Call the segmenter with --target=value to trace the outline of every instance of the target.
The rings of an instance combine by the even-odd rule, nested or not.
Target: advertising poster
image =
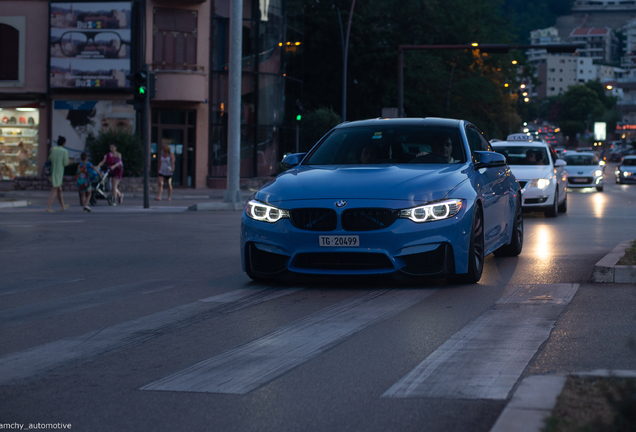
[[[50,28],[50,87],[94,90],[99,89],[123,89],[129,86],[125,76],[131,71],[131,2],[55,2],[51,3]]]
[[[85,150],[86,138],[91,135],[96,137],[100,131],[105,131],[111,129],[131,133],[135,130],[135,112],[133,107],[122,100],[113,101],[109,100],[92,101],[80,100],[54,100],[53,105],[52,131],[54,143],[59,135],[64,136],[67,140],[66,148],[69,153],[69,157],[79,159],[80,154]]]

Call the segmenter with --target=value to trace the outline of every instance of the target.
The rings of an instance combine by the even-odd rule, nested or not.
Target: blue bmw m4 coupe
[[[481,278],[485,255],[517,256],[521,251],[523,243],[523,217],[519,184],[507,165],[505,156],[495,153],[479,129],[467,121],[437,118],[376,119],[343,123],[330,131],[308,153],[288,155],[282,165],[290,168],[257,191],[247,202],[242,215],[241,248],[243,270],[255,281],[279,277],[287,273],[321,275],[355,275],[400,274],[437,278],[444,277],[466,283],[476,283]]]

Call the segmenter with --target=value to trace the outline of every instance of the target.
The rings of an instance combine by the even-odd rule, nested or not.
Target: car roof
[[[636,159],[636,155],[626,155],[628,156],[624,156],[623,159]]]
[[[598,156],[595,152],[591,151],[586,151],[588,152],[579,152],[569,153],[565,155],[565,157],[572,156]]]
[[[533,146],[548,148],[549,144],[542,141],[518,141],[514,140],[516,141],[503,141],[491,143],[492,147],[505,146],[519,146],[519,147],[532,145]]]
[[[339,128],[343,128],[363,126],[370,126],[368,127],[393,125],[398,126],[403,126],[421,124],[419,125],[432,126],[459,127],[461,120],[455,119],[428,117],[426,118],[380,118],[354,121],[342,123],[336,127]]]

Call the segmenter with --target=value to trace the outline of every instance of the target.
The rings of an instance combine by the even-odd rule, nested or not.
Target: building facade
[[[111,128],[132,133],[141,127],[141,116],[128,101],[131,97],[130,75],[146,65],[155,75],[155,96],[150,102],[151,176],[156,172],[156,158],[163,145],[169,145],[177,159],[172,183],[178,187],[225,187],[227,156],[227,121],[230,0],[127,0],[97,1],[20,0],[2,2],[0,13],[0,56],[5,60],[0,65],[0,119],[7,119],[0,125],[0,162],[4,177],[37,175],[59,135],[66,137],[69,154],[75,160],[85,148],[87,139]],[[285,13],[283,0],[244,0],[243,16],[241,126],[241,178],[268,176],[276,172],[281,150],[285,84]],[[27,169],[20,171],[21,161],[28,152]]]

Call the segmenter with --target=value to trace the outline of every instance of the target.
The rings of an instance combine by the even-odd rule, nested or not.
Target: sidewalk
[[[149,209],[144,208],[144,192],[124,193],[124,202],[120,205],[110,207],[105,199],[97,199],[95,206],[91,207],[94,211],[122,212],[135,210],[192,211],[227,210],[242,210],[245,202],[254,192],[249,190],[241,190],[242,202],[238,203],[224,203],[225,189],[206,189],[174,188],[171,201],[167,201],[167,194],[165,190],[161,201],[156,201],[154,192],[149,195]],[[30,191],[12,190],[14,191],[0,191],[0,210],[16,209],[21,208],[36,211],[44,211],[51,191],[34,190]],[[68,211],[82,211],[77,191],[63,191],[64,202],[71,206]],[[55,211],[59,211],[60,207],[56,200],[52,207]]]

